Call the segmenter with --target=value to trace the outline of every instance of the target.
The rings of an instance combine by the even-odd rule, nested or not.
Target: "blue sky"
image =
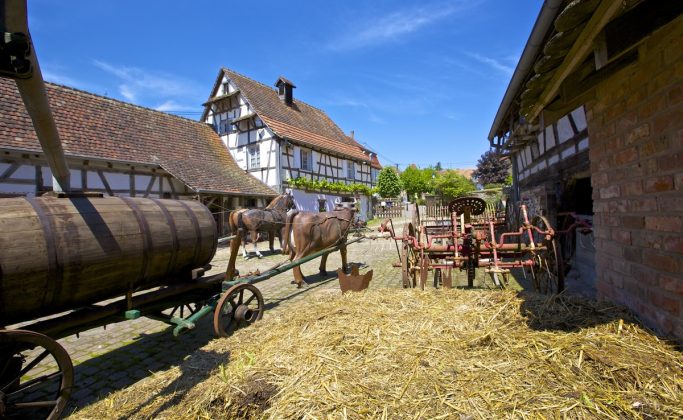
[[[383,164],[416,164],[424,166],[441,162],[444,167],[474,167],[479,156],[488,149],[487,134],[506,88],[542,4],[542,0],[452,0],[422,1],[356,0],[334,1],[238,1],[29,0],[29,23],[45,80],[196,119],[222,65],[270,85],[282,74],[296,84],[295,97],[326,111],[346,133],[354,129],[357,139],[377,151]]]

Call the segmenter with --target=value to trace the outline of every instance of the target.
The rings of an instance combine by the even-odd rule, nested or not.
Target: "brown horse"
[[[283,253],[289,252],[291,261],[296,261],[321,250],[344,243],[350,228],[353,226],[356,208],[354,203],[338,203],[334,211],[321,213],[313,212],[300,212],[293,210],[288,212],[284,231],[285,241]],[[300,265],[293,269],[296,283],[299,289],[305,281]],[[342,270],[347,271],[346,246],[344,245],[339,248],[342,260]],[[327,254],[322,256],[319,270],[322,275],[326,275],[326,266]]]
[[[281,249],[283,247],[282,230],[285,226],[286,216],[288,210],[295,207],[293,195],[286,193],[274,198],[265,209],[241,209],[230,213],[229,222],[231,230],[235,234],[239,228],[245,232],[249,232],[257,256],[261,259],[262,255],[257,248],[257,244],[259,237],[259,232],[268,232],[269,236],[269,249],[274,252],[274,239],[276,235],[279,240]],[[246,235],[243,234],[242,238],[243,254],[243,258],[247,257],[246,245],[247,241]]]

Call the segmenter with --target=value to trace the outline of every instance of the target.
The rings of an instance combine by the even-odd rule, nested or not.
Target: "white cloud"
[[[475,53],[467,53],[467,55],[481,63],[485,64],[492,68],[496,70],[504,73],[507,75],[512,75],[513,71],[514,71],[514,67],[507,65],[503,64],[501,61]]]
[[[418,31],[474,4],[476,0],[468,2],[461,0],[457,0],[446,4],[437,4],[395,11],[384,16],[364,22],[361,27],[355,27],[329,44],[329,49],[338,51],[357,49],[391,42]]]
[[[186,111],[198,111],[198,107],[193,107],[180,104],[172,100],[168,100],[154,107],[154,109],[164,112],[168,112],[173,111],[173,112]]]
[[[118,86],[119,94],[128,101],[138,103],[141,101],[148,102],[153,101],[157,102],[162,101],[168,101],[172,98],[190,98],[194,97],[199,89],[194,82],[169,74],[162,72],[152,71],[130,66],[114,65],[101,60],[93,60],[93,64],[100,69],[108,73],[116,78],[121,82]]]
[[[126,99],[131,102],[135,102],[137,98],[137,97],[133,89],[131,89],[128,85],[124,84],[123,84],[119,86],[119,91],[122,96]]]
[[[58,73],[47,70],[41,68],[41,72],[43,77],[46,81],[71,87],[83,89],[84,88],[84,84],[68,76]]]

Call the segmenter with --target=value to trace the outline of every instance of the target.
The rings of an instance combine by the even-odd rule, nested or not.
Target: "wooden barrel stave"
[[[7,325],[87,305],[124,294],[127,290],[137,290],[152,287],[184,276],[188,278],[191,270],[209,263],[215,252],[217,237],[215,223],[207,208],[195,201],[157,200],[141,198],[81,198],[71,199],[43,197],[31,199],[17,198],[0,200],[0,321],[0,325]]]

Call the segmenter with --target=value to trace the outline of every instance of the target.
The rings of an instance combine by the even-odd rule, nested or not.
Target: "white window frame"
[[[356,172],[355,169],[355,165],[353,161],[348,161],[347,164],[347,178],[351,180],[355,180],[355,176]]]
[[[303,171],[304,170],[312,171],[312,151],[304,149],[300,149],[300,167]]]
[[[248,165],[249,169],[257,169],[261,168],[260,157],[260,145],[256,144],[248,147],[247,150],[247,157]]]

